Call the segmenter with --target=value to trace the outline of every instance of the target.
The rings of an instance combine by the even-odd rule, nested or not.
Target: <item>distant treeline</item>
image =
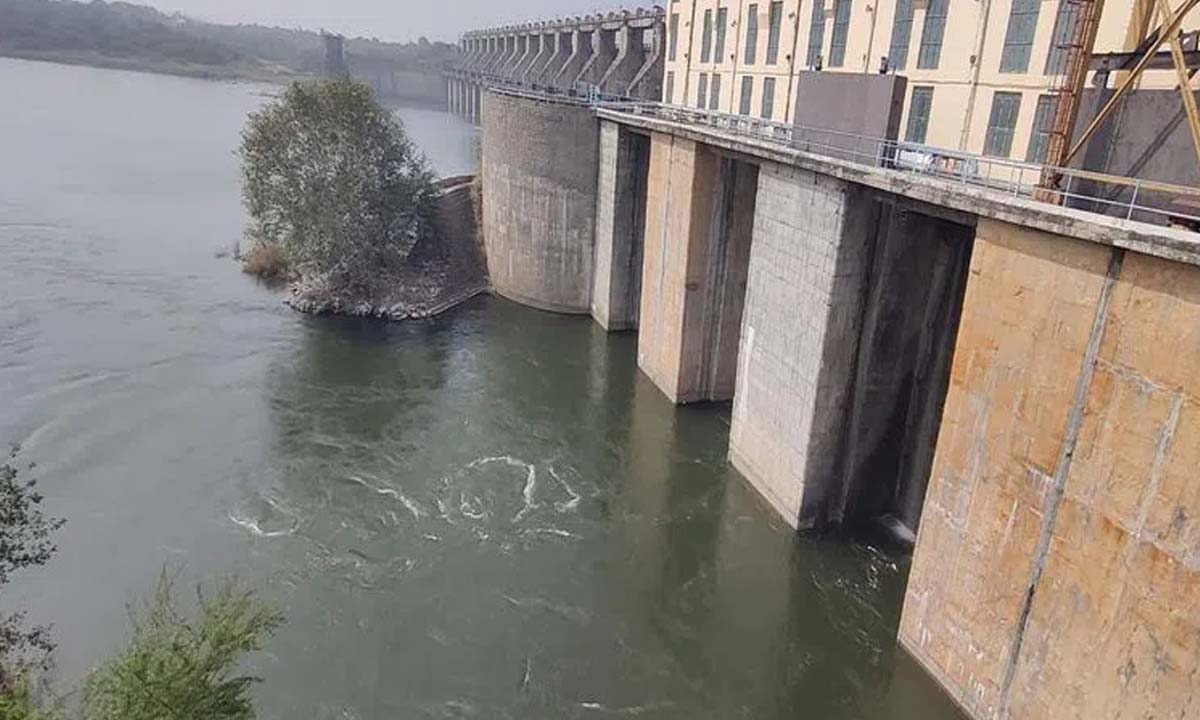
[[[123,2],[56,0],[0,0],[0,55],[220,77],[267,77],[320,73],[324,59],[324,44],[318,32],[247,25],[226,26],[197,21],[178,14],[168,15],[149,7]],[[353,73],[356,61],[376,75],[380,66],[399,72],[438,75],[455,53],[454,45],[421,40],[402,44],[363,38],[347,39],[346,49]]]

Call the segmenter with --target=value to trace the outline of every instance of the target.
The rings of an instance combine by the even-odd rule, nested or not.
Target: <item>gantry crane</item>
[[[1096,38],[1105,0],[1063,0],[1075,6],[1073,29],[1058,47],[1064,58],[1057,84],[1052,92],[1055,97],[1054,121],[1049,134],[1046,167],[1042,177],[1042,187],[1057,190],[1062,176],[1057,169],[1066,167],[1088,143],[1155,59],[1162,44],[1166,43],[1170,49],[1171,64],[1175,70],[1197,160],[1200,166],[1200,115],[1194,93],[1190,87],[1191,74],[1184,53],[1181,26],[1186,15],[1199,4],[1200,0],[1185,0],[1173,10],[1167,0],[1145,0],[1143,14],[1138,23],[1139,44],[1129,58],[1136,61],[1122,71],[1126,72],[1113,94],[1073,143],[1072,137],[1094,51]],[[1157,12],[1161,22],[1152,28],[1152,17]],[[1049,193],[1059,199],[1063,196],[1059,193]]]

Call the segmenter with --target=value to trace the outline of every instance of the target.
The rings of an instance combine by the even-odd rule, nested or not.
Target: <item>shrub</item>
[[[66,521],[46,518],[40,509],[44,498],[36,491],[36,480],[22,479],[17,460],[18,448],[13,448],[5,462],[0,465],[0,586],[7,584],[13,572],[32,567],[44,565],[57,550],[50,538]],[[36,670],[45,669],[53,647],[47,627],[25,628],[23,613],[0,614],[0,698],[15,703]]]
[[[30,689],[28,681],[22,681],[10,690],[0,696],[0,720],[60,720],[62,716],[58,709],[46,709],[39,703]]]
[[[399,121],[375,101],[368,86],[345,80],[293,83],[280,98],[251,116],[242,138],[243,192],[250,219],[247,235],[255,244],[280,246],[294,269],[302,275],[320,275],[337,287],[370,290],[372,283],[403,264],[414,244],[428,232],[434,217],[436,194],[435,177],[427,162],[406,135]]]
[[[88,720],[250,720],[256,716],[248,691],[258,678],[234,674],[244,655],[261,649],[263,643],[282,624],[282,615],[230,580],[223,583],[213,598],[198,589],[195,615],[180,610],[172,577],[164,571],[154,594],[144,602],[144,607],[132,613],[133,637],[126,650],[96,671],[86,682],[83,697]]]
[[[259,243],[241,257],[243,271],[269,282],[277,282],[285,280],[290,276],[290,268],[282,247],[276,244]]]

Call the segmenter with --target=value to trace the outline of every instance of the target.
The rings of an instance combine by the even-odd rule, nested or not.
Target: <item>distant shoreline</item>
[[[0,47],[0,59],[9,59],[38,62],[179,77],[220,82],[239,82],[283,86],[292,82],[317,79],[316,75],[301,73],[285,68],[275,72],[265,69],[255,69],[186,64],[168,61],[161,62],[138,58],[111,57],[92,53],[26,52]],[[440,110],[446,109],[440,100],[429,97],[399,97],[387,96],[379,99],[385,106],[394,108],[401,107]]]
[[[236,81],[275,84],[285,84],[298,80],[311,79],[315,76],[284,69],[273,72],[266,69],[255,69],[232,66],[218,66],[191,64],[172,61],[156,61],[144,58],[106,56],[98,53],[78,53],[23,51],[0,47],[0,57],[21,60],[100,68],[220,81]]]

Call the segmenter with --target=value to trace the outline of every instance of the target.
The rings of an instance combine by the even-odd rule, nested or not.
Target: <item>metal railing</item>
[[[922,144],[719,112],[603,93],[597,85],[579,82],[567,87],[522,82],[505,76],[459,70],[460,76],[511,94],[543,99],[567,99],[607,110],[694,126],[701,126],[780,147],[831,157],[860,165],[946,180],[957,184],[1127,219],[1136,219],[1163,224],[1185,224],[1200,230],[1200,188],[1122,177],[1078,169],[1053,167],[970,153]],[[1048,176],[1058,176],[1057,187],[1043,187],[1042,179]],[[1188,210],[1169,207],[1183,198],[1188,202]]]
[[[1007,194],[1128,219],[1152,219],[1160,223],[1188,223],[1200,227],[1200,188],[1122,177],[1071,168],[1059,168],[980,155],[926,145],[822,128],[794,125],[763,119],[654,102],[619,100],[598,102],[598,108],[694,126],[705,126],[727,133],[782,147],[839,159],[862,165],[930,177]],[[1155,195],[1175,201],[1186,198],[1198,209],[1191,211],[1147,204]],[[1059,176],[1058,187],[1041,187],[1042,178],[1049,174]]]
[[[566,87],[551,84],[516,80],[508,76],[458,69],[454,69],[454,76],[460,79],[472,81],[487,87],[500,89],[507,92],[528,95],[541,94],[551,98],[564,97],[579,99],[598,107],[621,103],[637,103],[646,101],[626,95],[603,92],[599,85],[577,81]]]

